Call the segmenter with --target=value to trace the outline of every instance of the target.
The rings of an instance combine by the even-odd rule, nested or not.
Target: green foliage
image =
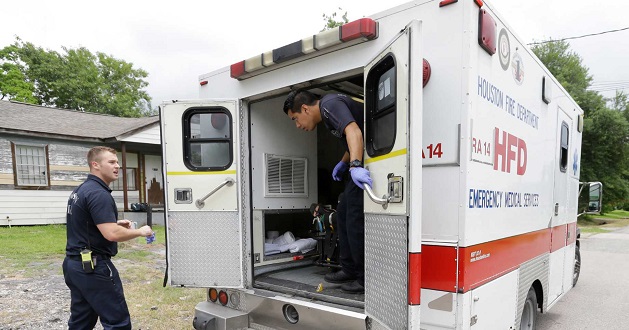
[[[337,12],[335,12],[328,16],[325,12],[322,16],[325,23],[324,27],[321,31],[321,32],[332,29],[338,27],[339,27],[349,22],[347,18],[347,12],[345,12],[341,17],[340,15],[340,20],[337,20]],[[339,11],[342,11],[342,8],[338,7]]]
[[[18,63],[0,61],[0,100],[6,98],[22,102],[35,104],[38,100],[33,96],[35,88],[32,82],[27,81],[22,71],[23,67]],[[13,55],[13,47],[10,46],[0,50],[0,59],[6,58],[14,61]]]
[[[564,41],[556,41],[536,45],[532,47],[533,51],[575,100],[584,111],[585,115],[581,157],[581,181],[599,181],[603,183],[603,212],[608,212],[615,209],[629,207],[629,150],[627,142],[629,137],[629,116],[627,96],[622,93],[617,93],[615,98],[611,99],[612,110],[606,107],[606,100],[597,92],[587,90],[592,81],[587,68],[583,65],[579,55],[570,50],[568,42]]]
[[[605,108],[605,102],[603,96],[594,91],[588,91],[587,89],[591,84],[593,78],[589,73],[589,69],[582,64],[581,57],[577,54],[570,50],[568,41],[555,41],[546,43],[534,45],[531,49],[557,79],[579,105],[583,110],[586,116],[597,110]]]
[[[629,96],[625,92],[621,90],[617,90],[614,97],[606,99],[606,100],[610,106],[610,109],[617,111],[622,112],[624,117],[629,121]]]
[[[138,117],[151,113],[150,97],[144,89],[149,84],[144,80],[149,74],[141,69],[134,68],[132,64],[100,52],[94,53],[83,47],[75,49],[63,48],[63,53],[41,48],[17,38],[15,43],[0,50],[0,63],[6,68],[4,76],[8,76],[9,69],[13,70],[11,77],[18,76],[17,69],[21,74],[20,78],[22,82],[20,93],[16,93],[16,78],[0,80],[0,93],[16,100],[28,100],[34,103],[90,112],[95,112],[125,117]]]
[[[629,135],[629,124],[620,112],[607,109],[603,109],[593,113],[590,117],[585,119],[584,126],[581,160],[581,181],[599,181],[603,183],[603,211],[607,212],[622,205],[629,195],[629,171],[627,170],[629,150],[626,142]]]

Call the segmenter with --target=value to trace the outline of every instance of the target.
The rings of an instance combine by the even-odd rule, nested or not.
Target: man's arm
[[[363,160],[363,136],[361,131],[359,127],[356,122],[352,122],[345,127],[344,132],[349,149],[349,155],[345,154],[342,160],[349,162],[357,159],[361,161]],[[344,157],[348,156],[347,161]]]
[[[341,160],[341,161],[345,163],[349,163],[350,161],[350,156],[348,152],[346,151],[343,156]]]
[[[131,239],[143,236],[143,237],[147,237],[152,235],[153,231],[149,226],[144,226],[138,229],[129,229],[115,223],[104,223],[100,224],[97,224],[98,229],[107,240],[114,242],[122,242],[127,241]]]

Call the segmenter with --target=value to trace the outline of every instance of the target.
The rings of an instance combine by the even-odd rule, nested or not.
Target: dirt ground
[[[49,259],[45,262],[40,262],[36,265],[29,265],[42,270],[33,275],[22,271],[10,276],[0,274],[0,330],[11,330],[24,329],[33,330],[56,329],[67,329],[67,324],[70,314],[70,293],[64,281],[61,268],[63,257]],[[131,284],[127,283],[130,271],[138,266],[135,261],[114,258],[114,263],[120,272],[126,292]],[[166,266],[162,251],[156,252],[157,256],[149,261],[144,262],[147,266],[159,271],[163,274]],[[142,329],[141,325],[134,321],[134,316],[132,312],[132,323],[134,323],[134,329]],[[98,322],[95,329],[103,329]],[[191,319],[183,324],[191,324]],[[128,296],[126,302],[131,303]]]
[[[50,260],[51,267],[37,276],[31,277],[25,277],[19,274],[13,277],[6,277],[0,278],[0,329],[4,330],[23,329],[37,330],[42,329],[66,329],[69,316],[70,298],[69,291],[60,272],[62,259]],[[59,266],[54,269],[54,265]]]

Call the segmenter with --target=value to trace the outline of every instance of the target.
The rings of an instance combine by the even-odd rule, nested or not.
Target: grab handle
[[[220,189],[225,186],[230,186],[234,184],[235,180],[231,178],[226,178],[224,182],[221,183],[214,189],[202,198],[196,200],[195,205],[200,209],[204,207],[205,205],[205,200],[215,193]]]

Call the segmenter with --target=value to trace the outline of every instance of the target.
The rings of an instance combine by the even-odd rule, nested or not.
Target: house
[[[163,204],[162,165],[159,117],[125,118],[93,113],[53,108],[10,101],[0,100],[0,225],[25,225],[65,223],[67,199],[71,191],[85,179],[89,172],[86,156],[90,147],[102,145],[117,149],[121,167],[121,178],[111,184],[119,212],[129,211],[133,203],[148,203],[158,207]]]

